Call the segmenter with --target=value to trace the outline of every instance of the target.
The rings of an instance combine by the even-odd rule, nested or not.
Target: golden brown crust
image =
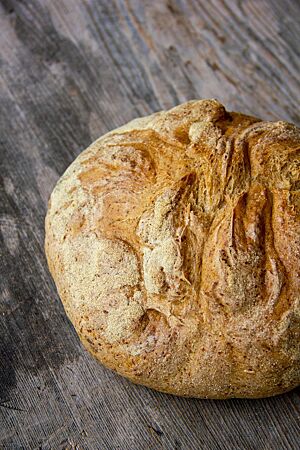
[[[214,398],[271,396],[296,387],[300,381],[300,289],[300,132],[296,127],[285,122],[263,122],[255,118],[236,113],[229,113],[215,100],[190,101],[171,110],[133,121],[97,140],[75,160],[60,180],[52,194],[46,221],[46,253],[50,269],[67,312],[85,346],[106,366],[134,381],[162,391],[185,396]]]

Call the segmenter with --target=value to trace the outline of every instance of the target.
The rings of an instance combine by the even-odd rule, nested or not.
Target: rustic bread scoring
[[[99,138],[73,162],[57,184],[51,196],[46,222],[46,252],[50,270],[67,313],[85,347],[103,364],[135,382],[161,391],[184,396],[209,398],[260,397],[275,395],[296,387],[300,380],[300,130],[293,125],[285,122],[267,122],[235,112],[229,112],[216,100],[197,100],[136,120]]]

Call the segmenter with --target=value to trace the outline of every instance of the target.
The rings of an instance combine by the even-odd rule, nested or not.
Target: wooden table
[[[178,398],[161,394],[133,384],[105,369],[89,356],[82,346],[65,314],[48,271],[44,254],[44,219],[48,197],[56,181],[75,157],[98,136],[130,120],[193,98],[217,98],[229,108],[269,119],[281,118],[299,124],[300,72],[299,44],[300,26],[300,0],[100,0],[1,0],[1,220],[0,385],[0,449],[86,449],[90,450],[195,449],[300,449],[300,409],[299,390],[274,398],[259,400],[210,401]]]

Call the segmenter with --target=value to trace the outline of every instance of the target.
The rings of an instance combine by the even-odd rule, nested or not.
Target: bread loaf
[[[189,101],[172,109],[134,120],[98,139],[73,162],[57,184],[51,196],[46,222],[46,252],[50,270],[67,313],[85,347],[106,366],[133,381],[161,391],[183,396],[209,398],[247,397],[257,398],[282,393],[297,386],[300,380],[300,133],[298,128],[286,122],[267,122],[235,112],[229,112],[216,100]]]

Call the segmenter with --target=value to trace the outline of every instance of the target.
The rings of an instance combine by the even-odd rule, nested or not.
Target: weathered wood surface
[[[100,366],[85,352],[65,314],[47,269],[43,247],[44,234],[43,225],[47,200],[55,182],[78,153],[99,135],[132,119],[192,98],[216,97],[229,108],[271,119],[282,118],[299,124],[298,108],[300,97],[299,72],[300,4],[298,0],[188,0],[147,0],[1,0],[0,20],[1,34],[1,216],[0,220],[1,240],[0,367],[0,449],[106,449],[110,450],[179,449],[300,449],[300,408],[299,389],[276,398],[253,401],[242,400],[210,401],[176,398],[136,386]]]

